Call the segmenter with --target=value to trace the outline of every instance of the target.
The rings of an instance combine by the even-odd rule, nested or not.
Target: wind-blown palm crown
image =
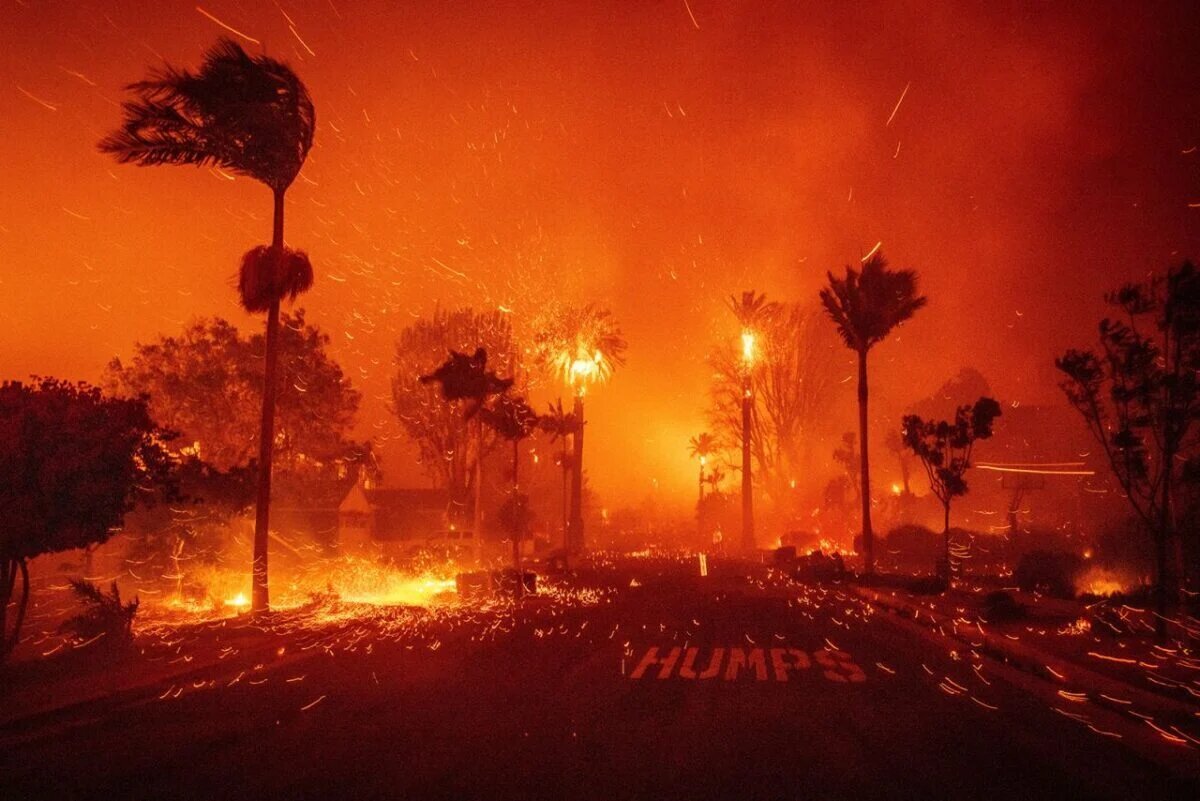
[[[284,63],[266,56],[251,56],[232,40],[222,39],[206,53],[200,69],[195,72],[166,65],[152,72],[149,78],[127,86],[136,98],[123,104],[124,124],[100,142],[100,150],[114,155],[119,162],[147,166],[166,164],[215,166],[258,180],[277,192],[283,192],[295,180],[313,143],[315,113],[311,98],[298,76]]]
[[[512,441],[517,441],[529,437],[539,426],[539,417],[523,397],[503,393],[491,407],[484,407],[481,412],[484,422],[503,438]]]
[[[464,417],[471,418],[483,407],[489,397],[506,392],[515,383],[513,378],[501,379],[494,372],[487,369],[487,351],[480,346],[471,356],[451,350],[447,360],[430,374],[420,376],[419,381],[424,384],[436,382],[440,384],[443,398],[448,401],[466,400],[470,402]]]
[[[548,404],[549,412],[539,417],[539,427],[545,432],[551,435],[551,441],[563,439],[574,433],[579,424],[574,414],[565,410],[560,397],[555,404]]]
[[[705,432],[698,435],[691,437],[689,443],[689,452],[691,457],[704,459],[716,452],[717,448],[717,442],[715,437],[711,433]]]
[[[914,313],[926,304],[926,298],[918,295],[917,276],[913,270],[889,270],[883,253],[876,253],[867,260],[861,273],[847,266],[845,279],[828,273],[829,285],[819,293],[821,301],[848,347],[859,352],[865,352],[887,336],[892,329],[912,317]]]

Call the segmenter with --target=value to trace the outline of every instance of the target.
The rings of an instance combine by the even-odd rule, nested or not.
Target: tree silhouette
[[[717,453],[717,442],[715,437],[707,431],[692,437],[689,441],[689,453],[692,458],[698,459],[700,463],[698,480],[699,492],[698,503],[703,501],[703,489],[705,481],[705,468],[709,457]]]
[[[523,397],[501,394],[491,406],[483,408],[480,413],[484,422],[500,436],[512,444],[512,490],[506,504],[510,507],[501,517],[512,538],[513,556],[513,565],[517,575],[517,594],[522,596],[524,587],[521,572],[520,544],[529,523],[528,495],[521,493],[519,484],[520,442],[531,435],[538,428],[539,418]]]
[[[180,332],[136,344],[130,359],[110,361],[103,384],[105,391],[128,397],[147,396],[152,417],[161,425],[178,433],[184,450],[223,472],[245,467],[257,455],[264,371],[265,340],[262,331],[246,335],[222,318],[201,318],[186,325]],[[339,472],[338,468],[363,457],[367,447],[349,439],[361,398],[329,351],[329,336],[307,321],[302,308],[292,314],[282,313],[279,343],[279,391],[277,395],[273,483],[318,474],[323,476]]]
[[[750,439],[754,474],[760,487],[778,506],[794,496],[791,481],[810,472],[814,445],[819,440],[844,389],[840,382],[842,367],[836,334],[828,327],[816,302],[808,304],[780,303],[773,314],[759,322],[756,345],[760,355],[752,365],[754,400]],[[713,371],[709,420],[716,435],[725,442],[741,442],[745,368],[741,348],[727,342],[711,351],[707,360]]]
[[[909,319],[926,304],[926,298],[917,294],[917,274],[911,270],[890,270],[882,253],[874,253],[864,264],[860,273],[847,265],[844,279],[828,273],[828,286],[820,291],[821,301],[847,347],[858,355],[858,392],[861,477],[862,531],[866,574],[874,572],[874,539],[871,523],[868,418],[868,353],[896,327]]]
[[[949,582],[953,574],[950,549],[950,511],[952,499],[969,491],[964,475],[971,466],[971,454],[976,441],[991,438],[995,419],[1002,415],[1000,406],[993,398],[981,397],[972,405],[963,405],[957,409],[953,421],[927,421],[915,415],[906,415],[903,420],[903,441],[920,460],[926,471],[931,490],[942,504],[944,512],[944,553],[937,572]]]
[[[98,388],[46,378],[31,383],[7,382],[0,386],[0,510],[6,523],[0,529],[0,661],[18,644],[29,596],[28,560],[43,554],[81,548],[107,541],[139,498],[150,498],[161,488],[168,498],[174,497],[173,462],[163,444],[174,435],[159,428],[151,419],[144,399],[105,398]],[[20,575],[22,587],[11,632],[7,623],[8,610]]]
[[[754,424],[754,374],[756,350],[762,329],[779,308],[778,304],[767,301],[765,295],[749,290],[730,297],[727,304],[741,328],[741,358],[738,362],[740,393],[739,401],[741,422],[739,433],[742,456],[742,519],[741,548],[748,551],[755,547],[753,507],[752,447]]]
[[[485,348],[491,368],[502,375],[521,375],[519,352],[514,342],[508,316],[497,311],[479,313],[470,308],[448,310],[437,308],[431,316],[420,318],[402,330],[396,342],[394,375],[392,383],[391,408],[409,439],[417,446],[420,462],[433,480],[446,489],[454,508],[468,509],[474,488],[475,462],[494,449],[498,441],[495,433],[485,429],[482,452],[476,451],[477,439],[471,429],[471,421],[463,415],[463,402],[446,402],[437,386],[421,382],[420,377],[452,351],[468,353],[478,347]]]
[[[485,348],[480,347],[470,356],[457,351],[451,351],[446,361],[430,374],[420,376],[419,381],[424,384],[439,383],[443,400],[452,402],[459,401],[466,403],[463,415],[465,420],[475,419],[476,429],[475,493],[473,515],[473,536],[477,550],[481,547],[482,527],[482,461],[484,422],[481,413],[490,397],[506,392],[513,385],[514,379],[501,379],[494,372],[487,369],[487,353]]]
[[[1194,423],[1200,415],[1200,275],[1191,261],[1180,265],[1140,283],[1129,284],[1106,296],[1106,301],[1121,311],[1125,319],[1103,319],[1099,326],[1100,351],[1070,350],[1055,363],[1065,376],[1061,385],[1072,405],[1080,412],[1106,457],[1134,513],[1149,530],[1155,545],[1157,617],[1160,635],[1165,634],[1165,614],[1169,601],[1178,600],[1185,572],[1181,532],[1176,521],[1181,485],[1194,485],[1200,476],[1200,448],[1196,441]]]
[[[143,166],[172,165],[215,166],[257,180],[270,188],[273,198],[272,245],[255,247],[243,257],[239,278],[240,298],[247,312],[267,312],[265,370],[259,450],[259,473],[253,559],[253,610],[268,610],[268,542],[278,353],[279,306],[284,297],[292,298],[311,287],[314,275],[307,256],[284,245],[284,198],[304,163],[315,136],[315,111],[306,86],[289,66],[268,56],[250,56],[235,42],[223,38],[206,53],[198,72],[167,66],[152,71],[147,79],[128,85],[135,98],[123,104],[124,124],[99,143],[101,151],[114,155],[119,162]]]

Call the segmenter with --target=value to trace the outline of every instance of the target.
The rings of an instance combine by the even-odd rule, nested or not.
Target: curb
[[[925,622],[931,628],[938,628],[943,635],[957,640],[987,656],[999,660],[1052,684],[1064,687],[1073,682],[1088,687],[1087,700],[1097,705],[1145,721],[1144,713],[1194,721],[1200,717],[1200,705],[1193,705],[1098,673],[1084,666],[1019,642],[1015,642],[1004,637],[972,629],[973,637],[960,632],[955,621],[943,614],[869,588],[850,586],[851,590],[860,598],[916,622]]]

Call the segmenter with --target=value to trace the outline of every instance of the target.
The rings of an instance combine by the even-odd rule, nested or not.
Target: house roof
[[[339,506],[340,511],[367,511],[371,509],[444,511],[448,503],[448,495],[444,490],[438,489],[410,488],[378,488],[366,489],[359,485],[354,486]]]

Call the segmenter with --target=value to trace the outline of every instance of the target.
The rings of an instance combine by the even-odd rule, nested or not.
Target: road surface
[[[838,799],[845,798],[1129,799],[1197,797],[1197,748],[1169,743],[1148,727],[1061,696],[1035,679],[1018,676],[873,609],[836,587],[797,585],[737,563],[714,564],[705,578],[690,561],[646,560],[611,562],[590,579],[605,592],[582,601],[530,601],[519,611],[349,616],[314,623],[232,624],[174,638],[162,632],[143,658],[175,672],[131,690],[0,724],[0,798],[256,798]]]

